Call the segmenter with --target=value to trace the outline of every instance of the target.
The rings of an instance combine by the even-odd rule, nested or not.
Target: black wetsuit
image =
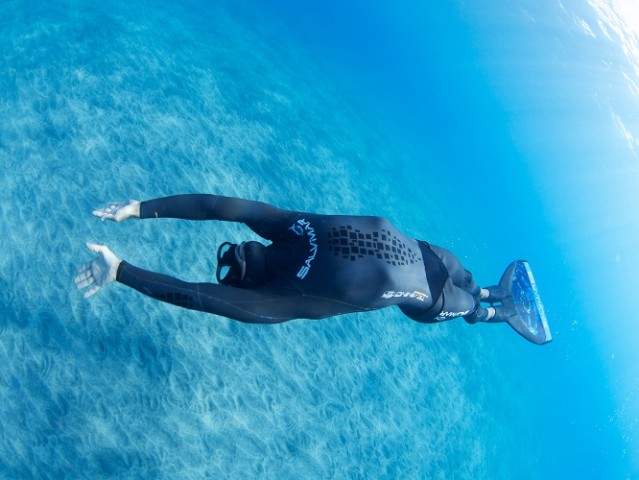
[[[419,322],[432,322],[472,314],[476,303],[473,297],[479,290],[457,259],[448,251],[405,236],[382,217],[326,215],[283,210],[263,203],[221,196],[196,194],[176,196],[141,202],[140,218],[175,218],[191,220],[218,220],[244,223],[260,236],[273,242],[264,249],[267,275],[260,286],[248,289],[208,283],[189,283],[141,269],[123,261],[117,272],[118,281],[154,298],[183,307],[211,313],[250,323],[276,323],[298,318],[318,319],[341,314],[373,310],[396,305],[409,317]]]

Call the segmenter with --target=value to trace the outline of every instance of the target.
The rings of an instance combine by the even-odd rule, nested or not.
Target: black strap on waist
[[[418,244],[421,251],[428,283],[433,303],[429,309],[425,310],[413,319],[423,322],[427,322],[432,321],[441,311],[443,307],[443,303],[442,294],[444,286],[449,277],[448,271],[442,261],[432,250],[427,242],[418,240]]]

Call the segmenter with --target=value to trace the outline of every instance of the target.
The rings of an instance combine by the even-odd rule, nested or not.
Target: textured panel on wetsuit
[[[396,236],[387,230],[363,232],[348,225],[332,228],[328,235],[330,240],[329,245],[329,251],[351,261],[368,256],[372,256],[382,260],[391,265],[406,265],[420,262],[420,257],[411,250]]]
[[[169,292],[161,294],[153,294],[152,297],[161,301],[167,302],[181,307],[192,309],[193,307],[193,298],[191,295],[178,293],[179,292]]]

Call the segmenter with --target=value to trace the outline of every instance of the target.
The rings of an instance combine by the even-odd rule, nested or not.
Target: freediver
[[[117,281],[153,298],[182,307],[210,313],[249,323],[279,323],[294,319],[320,319],[342,314],[375,310],[395,305],[408,317],[418,322],[433,323],[461,317],[468,323],[509,321],[516,313],[503,284],[481,289],[454,254],[443,248],[405,236],[386,219],[374,216],[327,215],[285,210],[260,202],[207,194],[191,194],[166,197],[142,202],[135,200],[112,204],[91,213],[101,219],[119,222],[129,219],[169,218],[189,220],[215,220],[243,223],[270,244],[248,241],[237,244],[223,242],[217,251],[217,283],[190,283],[134,266],[118,257],[106,246],[87,243],[87,248],[99,255],[79,268],[75,281],[77,289],[86,289],[83,297],[88,298],[110,282]]]

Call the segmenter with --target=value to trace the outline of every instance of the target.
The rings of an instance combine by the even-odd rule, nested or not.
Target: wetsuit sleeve
[[[187,194],[161,198],[142,202],[140,206],[140,218],[171,218],[191,220],[217,220],[244,223],[262,237],[270,239],[288,222],[298,214],[294,212],[280,209],[265,203],[229,197],[207,194]]]
[[[236,288],[209,283],[191,283],[182,281],[169,276],[147,271],[122,260],[117,273],[117,281],[153,298],[182,307],[219,315],[246,323],[278,323],[300,318],[317,319],[355,311],[360,311],[363,309],[355,309],[348,305],[309,296],[278,296],[258,291]]]

